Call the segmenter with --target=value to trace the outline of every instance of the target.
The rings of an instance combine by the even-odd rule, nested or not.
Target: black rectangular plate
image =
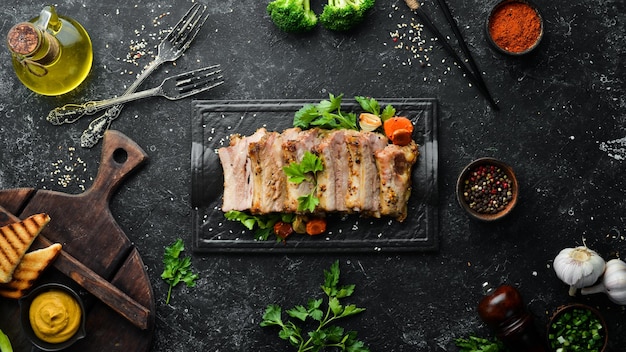
[[[397,114],[410,118],[415,126],[413,137],[419,145],[420,154],[412,174],[412,192],[408,205],[408,217],[401,223],[391,218],[378,219],[362,217],[357,214],[348,215],[332,214],[328,216],[328,233],[319,236],[291,235],[285,243],[273,240],[259,241],[254,239],[254,234],[239,223],[226,220],[221,209],[223,190],[223,172],[216,149],[228,145],[231,134],[250,135],[263,126],[271,131],[281,131],[293,126],[293,116],[304,104],[320,102],[308,100],[194,101],[192,117],[191,184],[193,251],[199,253],[231,252],[250,253],[300,253],[434,251],[438,250],[438,180],[437,103],[435,99],[399,98],[377,99],[382,105],[392,104],[397,110]],[[342,111],[361,111],[356,102],[351,103],[345,98],[342,107]]]

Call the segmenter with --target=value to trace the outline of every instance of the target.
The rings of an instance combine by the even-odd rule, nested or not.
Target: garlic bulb
[[[583,295],[603,292],[607,294],[610,300],[619,305],[626,305],[626,264],[624,261],[617,259],[607,261],[603,279],[601,283],[592,287],[584,288],[580,291]]]
[[[576,290],[593,284],[603,274],[605,267],[605,262],[603,258],[599,256],[596,252],[584,246],[580,246],[575,248],[565,248],[555,257],[553,267],[556,273],[557,277],[570,286],[569,294],[574,297]]]

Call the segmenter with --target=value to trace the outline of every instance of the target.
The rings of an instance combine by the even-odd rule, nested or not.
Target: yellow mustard
[[[74,297],[63,291],[57,290],[50,290],[39,295],[32,301],[29,312],[29,317],[31,325],[36,336],[42,340],[51,343],[60,343],[65,341],[72,337],[78,329],[81,321],[82,312],[79,304]]]

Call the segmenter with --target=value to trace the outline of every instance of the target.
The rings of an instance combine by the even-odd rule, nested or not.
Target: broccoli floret
[[[277,27],[285,32],[296,33],[306,32],[312,30],[316,25],[318,20],[316,14],[310,9],[310,0],[274,0],[268,4],[266,9],[272,20]]]
[[[346,31],[353,28],[357,25],[362,22],[365,17],[367,11],[374,7],[375,0],[328,0],[328,4],[325,5],[322,13],[319,17],[319,20],[324,27],[330,30],[339,31]]]

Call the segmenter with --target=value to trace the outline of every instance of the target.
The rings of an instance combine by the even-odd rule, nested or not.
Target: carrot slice
[[[403,136],[397,138],[399,142],[407,142],[404,144],[398,144],[400,145],[406,145],[411,140],[406,141],[406,134],[408,133],[410,139],[413,131],[413,126],[412,122],[408,118],[400,116],[396,116],[386,120],[383,125],[383,128],[387,137],[393,142],[391,143],[397,144],[394,140],[394,133],[397,131],[404,130],[406,131],[398,132]]]
[[[412,138],[412,133],[405,129],[399,129],[394,131],[391,137],[391,140],[393,144],[401,146],[405,146],[409,144],[411,142]]]
[[[291,224],[286,222],[278,221],[273,227],[274,232],[276,236],[284,240],[294,232],[294,230]]]
[[[327,223],[325,219],[321,218],[316,218],[318,219],[313,219],[308,221],[306,225],[306,233],[312,236],[321,234],[325,232]]]

